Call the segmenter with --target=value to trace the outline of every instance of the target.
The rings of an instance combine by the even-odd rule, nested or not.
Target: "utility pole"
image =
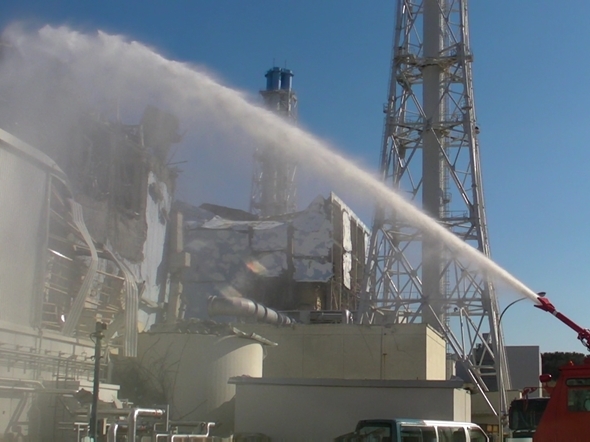
[[[388,100],[383,109],[385,116],[380,162],[380,174],[384,183],[410,199],[433,219],[486,256],[490,255],[482,185],[472,80],[472,55],[469,43],[467,0],[398,0],[393,45]],[[482,393],[497,389],[501,382],[508,388],[509,380],[502,336],[498,318],[498,305],[493,285],[482,272],[468,262],[461,261],[437,238],[408,224],[389,207],[378,203],[375,212],[364,291],[361,295],[359,322],[375,321],[374,311],[379,310],[389,323],[426,323],[443,335],[460,371],[470,379]],[[500,387],[500,411],[488,400],[489,409],[498,414],[506,412],[505,390]]]

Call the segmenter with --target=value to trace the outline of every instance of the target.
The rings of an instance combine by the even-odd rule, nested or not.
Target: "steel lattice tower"
[[[280,215],[295,212],[297,208],[295,178],[296,166],[295,162],[280,154],[279,149],[275,146],[257,146],[254,156],[254,169],[250,200],[250,212],[264,217]],[[274,67],[265,74],[267,81],[266,89],[260,92],[268,109],[288,119],[295,121],[297,117],[297,98],[295,93],[291,88],[293,74],[291,70]]]
[[[398,0],[388,101],[384,109],[385,117],[380,173],[384,182],[410,199],[425,212],[460,238],[486,255],[490,254],[483,198],[482,182],[473,97],[472,75],[466,0]],[[389,207],[378,204],[375,212],[369,256],[367,281],[360,308],[360,321],[375,321],[377,311],[387,321],[401,323],[428,323],[445,336],[449,351],[454,354],[459,364],[482,392],[509,384],[503,342],[498,323],[498,306],[493,286],[480,271],[468,262],[461,262],[440,242],[415,228]],[[501,408],[505,412],[506,400],[501,387]]]

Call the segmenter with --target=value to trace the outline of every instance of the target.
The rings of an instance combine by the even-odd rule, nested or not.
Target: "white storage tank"
[[[236,376],[262,377],[263,355],[264,340],[237,334],[222,336],[207,334],[185,333],[144,333],[139,335],[138,358],[140,369],[138,382],[148,381],[153,389],[162,391],[170,408],[170,416],[171,420],[194,421],[213,421],[219,424],[214,434],[225,437],[233,433],[235,385],[227,383],[229,379]]]

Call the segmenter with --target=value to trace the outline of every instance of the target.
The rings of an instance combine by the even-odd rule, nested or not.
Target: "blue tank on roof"
[[[278,90],[280,85],[281,77],[281,69],[277,67],[273,67],[273,68],[268,70],[265,76],[267,80],[266,90]]]
[[[282,69],[281,72],[281,84],[280,88],[283,90],[290,90],[292,85],[292,78],[294,74],[293,73],[290,69]]]

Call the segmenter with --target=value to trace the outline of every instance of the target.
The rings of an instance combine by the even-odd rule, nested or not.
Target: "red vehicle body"
[[[533,442],[566,441],[590,441],[590,361],[587,357],[583,365],[567,365],[560,368],[560,375],[555,386],[552,390],[548,403],[533,438]]]
[[[513,431],[513,439],[528,438],[532,437],[533,442],[590,442],[590,357],[586,357],[584,363],[577,365],[571,363],[560,368],[560,374],[554,387],[548,388],[550,394],[549,398],[531,399],[520,399],[512,403],[510,413],[510,426]],[[539,305],[535,306],[552,314],[578,333],[578,338],[590,351],[590,330],[580,327],[564,315],[557,311],[553,305],[545,298],[539,297]]]

